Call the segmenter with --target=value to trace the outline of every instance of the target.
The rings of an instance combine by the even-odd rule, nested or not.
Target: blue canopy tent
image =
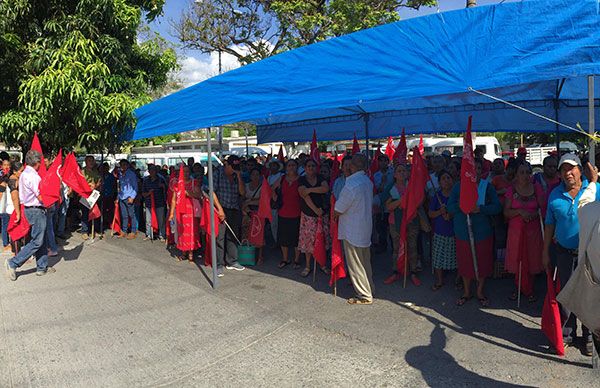
[[[463,132],[469,115],[474,114],[474,131],[556,131],[558,126],[541,118],[514,108],[473,91],[480,91],[524,107],[538,114],[572,125],[578,122],[587,127],[588,99],[587,76],[600,73],[600,23],[598,0],[531,0],[478,7],[415,18],[370,29],[287,52],[215,77],[136,109],[137,124],[129,138],[139,139],[244,121],[258,125],[258,143],[273,141],[307,141],[316,129],[319,140],[350,139],[355,132],[359,138],[382,137],[398,134],[402,126],[409,133]]]

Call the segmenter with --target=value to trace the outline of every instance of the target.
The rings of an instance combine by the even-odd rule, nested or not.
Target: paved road
[[[451,286],[434,293],[428,289],[432,279],[426,277],[421,288],[382,285],[388,264],[386,256],[375,257],[377,299],[373,306],[348,306],[343,298],[352,295],[348,282],[340,281],[337,297],[332,296],[325,275],[319,274],[315,285],[289,266],[282,270],[276,269],[277,254],[269,252],[266,266],[241,272],[227,271],[216,292],[211,289],[203,267],[173,260],[158,243],[109,239],[84,246],[78,237],[73,237],[55,264],[58,273],[38,278],[31,263],[15,283],[0,278],[0,387],[83,386],[383,386],[591,386],[599,380],[586,357],[572,347],[562,359],[552,355],[539,328],[541,302],[518,309],[506,298],[512,287],[510,280],[492,281],[489,285],[492,306],[482,311],[474,300],[460,308],[453,305],[458,294]]]

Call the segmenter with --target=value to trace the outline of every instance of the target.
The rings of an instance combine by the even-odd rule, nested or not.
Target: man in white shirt
[[[335,205],[335,214],[339,219],[339,226],[338,233],[339,239],[343,241],[345,255],[350,277],[357,296],[348,299],[348,304],[372,304],[374,287],[372,277],[372,272],[370,256],[370,251],[372,228],[373,184],[366,174],[367,160],[363,154],[355,154],[352,159],[350,167],[352,174],[348,177]]]

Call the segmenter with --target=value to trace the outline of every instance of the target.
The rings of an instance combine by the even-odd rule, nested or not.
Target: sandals
[[[307,268],[306,268],[301,272],[300,276],[302,277],[306,277],[311,273],[311,269]]]
[[[445,285],[442,283],[438,284],[434,284],[431,288],[432,291],[437,291],[443,287]]]
[[[480,302],[481,307],[488,307],[490,303],[490,302],[488,298],[484,296],[484,297],[478,298],[479,304]]]
[[[301,264],[299,262],[295,261],[294,261],[293,265],[293,269],[299,269],[301,268]]]
[[[358,298],[352,297],[347,300],[347,303],[353,305],[371,305],[373,302],[369,300]]]
[[[320,267],[321,270],[324,274],[329,275],[330,275],[330,270],[326,267]]]
[[[469,296],[462,296],[456,301],[456,305],[458,306],[462,306],[473,297]]]
[[[290,264],[290,262],[285,260],[281,260],[278,265],[278,268],[281,269],[285,267]]]

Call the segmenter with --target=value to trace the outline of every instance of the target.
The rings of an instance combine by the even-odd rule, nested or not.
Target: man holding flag
[[[351,280],[357,297],[348,298],[348,303],[361,305],[372,304],[374,287],[372,275],[370,251],[372,228],[373,185],[366,172],[368,162],[365,156],[361,154],[355,154],[352,159],[350,167],[352,173],[346,180],[345,184],[335,205],[335,215],[339,217],[338,238],[343,241],[345,255]]]

